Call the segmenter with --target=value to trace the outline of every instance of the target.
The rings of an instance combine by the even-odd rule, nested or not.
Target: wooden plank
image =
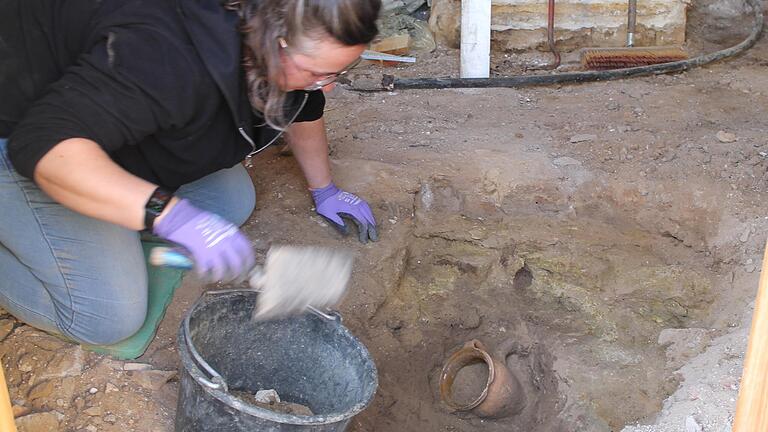
[[[747,350],[734,423],[733,432],[749,432],[768,431],[768,243],[767,243],[762,265],[757,296]]]
[[[5,432],[16,432],[15,422],[10,399],[6,382],[3,371],[2,364],[0,364],[0,431]]]
[[[407,33],[406,33],[388,37],[372,44],[370,48],[373,51],[384,53],[399,55],[403,55],[408,53],[410,41],[410,35]]]

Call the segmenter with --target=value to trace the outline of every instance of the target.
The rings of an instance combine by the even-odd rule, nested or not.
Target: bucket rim
[[[371,365],[369,373],[373,381],[371,386],[364,396],[363,400],[342,413],[335,413],[306,416],[300,416],[292,414],[283,414],[243,402],[228,392],[221,389],[212,388],[205,384],[208,379],[194,359],[184,336],[184,321],[191,317],[198,308],[213,301],[235,296],[254,296],[259,294],[253,290],[237,289],[230,290],[205,291],[185,315],[177,333],[177,342],[183,368],[200,388],[219,401],[232,408],[251,416],[284,424],[299,425],[323,425],[337,423],[351,418],[363,411],[373,400],[378,388],[378,372],[375,363],[366,346],[356,337],[339,321],[327,322],[338,327],[344,337],[351,339],[358,344],[363,359]]]

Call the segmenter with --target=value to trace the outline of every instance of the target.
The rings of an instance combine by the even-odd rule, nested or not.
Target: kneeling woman
[[[255,260],[250,243],[238,228],[254,210],[254,185],[240,162],[270,144],[284,130],[307,181],[318,212],[343,231],[355,224],[361,241],[376,240],[375,222],[368,203],[332,183],[323,117],[323,89],[356,63],[365,45],[375,36],[380,0],[245,0],[224,4],[217,0],[159,0],[150,3],[132,0],[1,0],[0,9],[0,169],[0,305],[27,324],[89,344],[112,344],[133,335],[144,322],[147,311],[147,273],[139,237],[142,230],[186,248],[195,260],[199,272],[213,280],[229,281],[246,273]]]

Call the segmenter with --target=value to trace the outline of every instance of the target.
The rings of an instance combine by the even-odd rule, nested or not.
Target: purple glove
[[[214,281],[229,281],[246,275],[255,264],[255,260],[252,248],[249,241],[236,226],[216,215],[197,208],[188,201],[182,199],[155,225],[153,230],[156,235],[185,247],[192,254],[198,274],[202,276],[210,275]]]
[[[376,223],[370,207],[366,201],[351,193],[339,189],[336,184],[332,183],[321,189],[311,190],[316,207],[316,211],[344,235],[349,234],[349,228],[342,218],[351,220],[357,227],[360,242],[367,243],[368,239],[378,242],[378,235],[376,229]]]

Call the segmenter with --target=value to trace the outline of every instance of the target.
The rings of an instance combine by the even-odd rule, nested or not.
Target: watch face
[[[146,206],[147,211],[157,214],[161,213],[168,203],[172,196],[173,195],[165,191],[157,189],[150,198]]]

